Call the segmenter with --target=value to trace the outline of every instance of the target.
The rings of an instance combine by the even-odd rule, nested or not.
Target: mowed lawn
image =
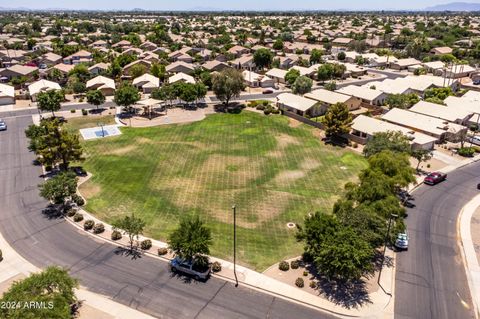
[[[282,259],[302,254],[302,245],[294,240],[295,229],[288,229],[287,222],[301,223],[308,213],[319,210],[328,212],[343,190],[343,186],[347,181],[355,179],[359,171],[367,165],[361,155],[349,151],[324,145],[313,128],[303,125],[291,124],[287,117],[278,116],[267,116],[245,111],[240,114],[214,114],[199,122],[180,125],[170,125],[151,128],[122,128],[122,136],[84,142],[86,157],[84,166],[94,176],[79,189],[87,199],[87,209],[108,223],[122,215],[133,213],[143,218],[147,224],[146,235],[162,240],[166,240],[182,216],[189,214],[199,214],[211,229],[213,234],[212,255],[231,260],[233,248],[233,215],[231,207],[234,203],[237,208],[237,257],[241,263],[261,271]]]

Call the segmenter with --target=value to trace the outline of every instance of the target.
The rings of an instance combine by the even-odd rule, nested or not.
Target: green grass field
[[[146,235],[165,240],[184,214],[200,214],[212,231],[214,239],[210,254],[226,259],[232,259],[233,227],[232,203],[237,205],[237,258],[245,265],[262,270],[284,258],[301,255],[302,245],[296,242],[294,236],[295,230],[286,228],[288,222],[301,223],[307,214],[316,210],[329,211],[348,180],[354,179],[360,170],[366,166],[365,160],[359,155],[345,150],[324,145],[313,128],[303,125],[292,125],[285,116],[264,116],[246,110],[240,114],[214,114],[199,122],[150,128],[122,128],[122,136],[84,142],[86,157],[84,166],[94,176],[79,189],[88,200],[87,209],[108,222],[121,215],[134,213],[147,221]]]

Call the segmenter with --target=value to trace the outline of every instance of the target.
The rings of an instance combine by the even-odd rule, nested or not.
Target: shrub
[[[84,102],[84,97],[80,97],[79,100],[79,102]]]
[[[292,269],[298,269],[299,267],[299,261],[297,260],[293,260],[295,261],[291,261],[290,266]]]
[[[151,248],[152,246],[152,241],[150,239],[146,239],[146,240],[141,241],[140,245],[142,250],[147,250]]]
[[[258,110],[265,110],[265,106],[263,105],[257,105],[256,108]]]
[[[288,263],[289,262],[283,261],[282,260],[279,264],[279,269],[283,271],[288,271],[290,267]]]
[[[306,276],[304,277],[308,276],[309,272],[308,274],[308,271],[303,271],[303,276]]]
[[[311,288],[316,288],[317,286],[316,282],[314,281],[310,281],[309,286]]]
[[[427,168],[430,168],[431,166],[431,164],[427,164]]]
[[[71,113],[75,113],[76,111],[76,109],[71,109],[70,111]]]
[[[103,223],[98,223],[93,227],[93,231],[95,234],[99,234],[104,232],[105,231],[105,227]]]
[[[167,254],[168,253],[168,249],[165,247],[160,247],[162,248],[158,248],[157,253],[158,251],[158,255],[162,256]]]
[[[354,148],[358,148],[358,143],[354,142],[352,144],[353,149]]]
[[[303,278],[299,277],[298,277],[295,282],[295,285],[300,288],[303,288],[304,286],[304,282]]]
[[[122,235],[120,231],[116,230],[114,230],[111,235],[111,239],[115,241],[118,240],[120,240],[122,237]]]
[[[0,263],[3,259],[3,254],[1,248],[0,251]]]
[[[313,257],[308,252],[304,252],[302,255],[302,258],[303,262],[308,263],[313,262]]]
[[[222,267],[220,263],[221,262],[215,261],[212,265],[212,270],[213,272],[217,272],[221,271]]]
[[[82,221],[84,217],[83,216],[82,214],[77,212],[74,216],[73,218],[74,222],[78,222]]]
[[[83,116],[84,116],[88,115],[88,111],[84,109],[81,110]]]
[[[264,110],[264,114],[267,115],[269,115],[271,112],[272,111],[268,108]]]
[[[272,114],[280,114],[280,110],[278,109],[273,109],[272,112]]]
[[[73,217],[77,212],[77,210],[76,209],[71,207],[71,208],[68,209],[66,214],[67,214],[68,217]]]
[[[464,147],[459,149],[458,150],[458,154],[465,157],[472,157],[474,155],[475,151],[475,149],[471,147]]]
[[[73,194],[72,196],[72,200],[79,206],[83,206],[85,204],[85,200],[79,195],[77,194]]]
[[[84,224],[84,230],[88,230],[87,231],[92,229],[94,227],[95,223],[93,220],[86,220]]]

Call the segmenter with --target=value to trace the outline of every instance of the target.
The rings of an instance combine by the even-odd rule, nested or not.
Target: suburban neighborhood
[[[118,4],[58,2],[40,4],[27,0],[0,7],[0,199],[0,318],[347,318],[478,318],[480,302],[480,3],[411,2],[380,7],[367,0],[363,6],[348,0],[319,7],[300,1],[308,10],[280,1],[268,9],[261,3],[189,4],[133,4],[118,0]]]

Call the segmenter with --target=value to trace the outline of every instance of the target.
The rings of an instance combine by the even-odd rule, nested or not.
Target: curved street
[[[480,161],[450,172],[446,181],[434,186],[421,185],[414,193],[416,208],[408,210],[407,225],[410,239],[409,244],[409,250],[397,254],[395,293],[395,318],[431,318],[435,319],[448,318],[475,318],[474,311],[459,245],[460,238],[457,229],[457,218],[463,206],[479,193],[476,186],[480,181]]]
[[[0,169],[0,231],[15,250],[26,259],[37,267],[44,267],[50,265],[59,265],[69,268],[72,275],[80,279],[80,283],[91,291],[105,295],[118,302],[160,318],[334,318],[318,311],[243,287],[235,288],[233,284],[213,277],[205,283],[185,280],[185,278],[173,276],[168,269],[167,264],[156,259],[145,256],[135,260],[123,255],[116,250],[116,246],[95,240],[81,233],[62,219],[49,219],[40,212],[48,203],[39,197],[37,185],[42,182],[40,167],[32,165],[35,156],[27,150],[28,143],[23,130],[32,123],[31,112],[11,113],[8,119],[8,130],[0,133],[0,150],[1,154]]]

